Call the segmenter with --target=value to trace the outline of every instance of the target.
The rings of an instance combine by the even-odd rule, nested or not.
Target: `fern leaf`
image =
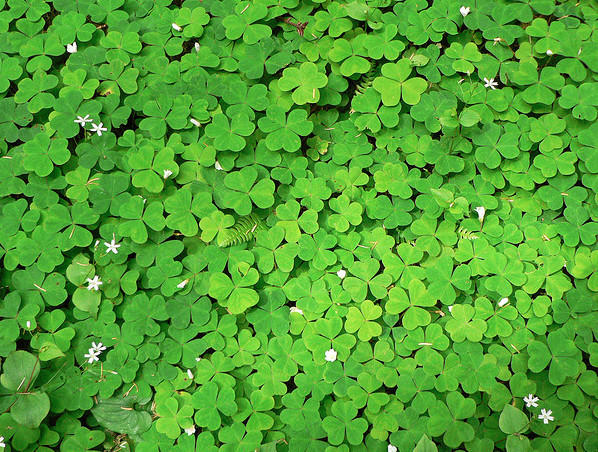
[[[361,94],[365,93],[366,90],[371,87],[374,80],[379,74],[378,66],[377,64],[373,64],[369,71],[362,76],[357,84],[356,89],[356,93]]]
[[[461,239],[466,240],[474,240],[479,238],[479,236],[475,234],[475,232],[462,227],[458,228],[458,233]]]
[[[266,230],[266,227],[262,220],[255,214],[249,214],[251,215],[244,216],[237,219],[234,226],[228,230],[224,231],[223,236],[219,239],[218,244],[221,247],[227,247],[248,242],[256,237],[257,233],[261,230]]]

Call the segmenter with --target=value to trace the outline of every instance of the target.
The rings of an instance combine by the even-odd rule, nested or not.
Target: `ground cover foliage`
[[[0,358],[0,448],[9,451],[254,451],[598,451],[598,245],[598,5],[593,1],[527,0],[510,1],[270,0],[0,0]]]

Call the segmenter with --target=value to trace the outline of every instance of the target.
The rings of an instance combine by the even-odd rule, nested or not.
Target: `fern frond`
[[[266,227],[262,220],[255,214],[249,214],[251,215],[244,216],[237,219],[234,226],[228,230],[224,231],[223,236],[219,239],[218,244],[221,247],[227,247],[247,242],[255,238],[257,234],[260,230],[266,230]]]
[[[379,69],[377,64],[373,64],[369,71],[362,76],[359,80],[356,87],[355,94],[364,94],[367,89],[372,86],[373,81],[379,74]]]
[[[475,234],[475,232],[462,227],[458,228],[458,233],[461,239],[466,240],[474,240],[479,238],[479,236]]]

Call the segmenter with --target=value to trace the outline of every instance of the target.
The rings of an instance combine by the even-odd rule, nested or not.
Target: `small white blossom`
[[[174,173],[170,170],[168,169],[164,169],[166,170],[163,170],[163,178],[166,179]]]
[[[200,47],[201,47],[199,42],[195,42],[194,45],[196,52],[199,52],[200,51]]]
[[[94,350],[90,348],[87,355],[86,353],[84,356],[87,359],[89,364],[93,363],[95,361],[99,361],[98,355],[94,352]]]
[[[4,437],[2,436],[0,436],[0,448],[5,448],[6,446],[4,442]]]
[[[336,361],[337,357],[337,351],[336,351],[332,348],[325,352],[325,360],[329,362],[333,362]]]
[[[177,283],[177,288],[178,288],[182,289],[183,288],[188,284],[189,280],[190,279],[186,279],[182,281],[178,284]]]
[[[498,87],[498,82],[495,82],[493,77],[490,79],[484,78],[485,83],[484,87],[489,87],[493,89],[494,91],[496,88],[497,85]]]
[[[94,248],[98,248],[97,247],[100,242],[100,240],[96,240],[95,245],[94,243]]]
[[[179,32],[182,31],[182,27],[181,27],[175,23],[172,23],[172,28],[177,31]]]
[[[92,127],[90,131],[98,134],[98,136],[101,136],[103,131],[104,132],[107,131],[107,128],[103,127],[103,123],[101,122],[98,124],[92,123]]]
[[[549,49],[546,51],[547,56],[548,55],[549,56],[553,55],[553,51]]]
[[[196,430],[195,425],[193,425],[193,426],[184,430],[187,434],[188,435],[190,436],[194,434]]]
[[[200,127],[201,125],[201,123],[195,119],[194,118],[190,118],[190,122],[197,127]]]
[[[291,313],[297,313],[301,315],[303,315],[303,311],[300,309],[296,307],[291,307],[290,310]]]
[[[103,282],[101,282],[99,276],[95,275],[93,279],[87,278],[88,286],[88,290],[92,290],[93,289],[97,291],[98,289],[99,291],[99,286],[103,284]]]
[[[344,279],[346,275],[346,271],[343,269],[342,269],[337,272],[337,276],[342,279]]]
[[[189,369],[187,369],[187,372],[188,378],[192,380],[194,377],[194,376],[191,370]]]
[[[449,306],[448,305],[448,309],[450,313],[452,313],[453,305]]]
[[[77,119],[73,121],[76,123],[78,123],[83,127],[85,127],[86,123],[89,122],[93,122],[93,119],[91,119],[89,114],[88,114],[83,117],[81,116],[77,116]]]
[[[538,419],[543,420],[544,424],[548,424],[550,421],[554,421],[554,417],[552,415],[551,417],[552,410],[547,410],[543,408],[541,409],[541,413],[542,414],[538,415]]]
[[[216,170],[223,170],[223,168],[217,160],[216,160],[214,165]]]
[[[525,402],[527,407],[538,407],[538,404],[539,398],[534,396],[533,394],[528,394],[528,396],[523,398],[524,402]]]
[[[477,212],[479,221],[482,222],[484,218],[486,210],[483,206],[478,206],[480,207],[476,207],[475,210]]]
[[[118,254],[118,249],[121,245],[120,244],[116,244],[114,237],[110,243],[106,242],[104,242],[104,244],[107,248],[106,253],[113,252],[114,254]]]
[[[387,450],[387,452],[397,452],[397,447],[391,444],[389,444]]]
[[[470,13],[470,7],[461,6],[460,10],[459,10],[462,16],[465,17]],[[390,446],[389,448],[389,452],[391,452],[390,450]],[[395,450],[396,452],[396,447]]]
[[[67,52],[72,54],[77,52],[77,44],[78,43],[74,42],[71,44],[67,44],[66,48]]]
[[[31,322],[28,320],[26,323],[26,326],[29,330],[31,327]]]
[[[92,350],[95,352],[93,353],[101,354],[102,351],[106,350],[106,346],[104,346],[100,341],[97,345],[95,342],[92,342],[92,346],[90,350]]]
[[[502,298],[498,303],[498,306],[501,307],[505,306],[509,301],[509,299],[505,297],[506,298]]]
[[[196,362],[200,362],[201,361],[201,357],[197,357],[195,358]]]

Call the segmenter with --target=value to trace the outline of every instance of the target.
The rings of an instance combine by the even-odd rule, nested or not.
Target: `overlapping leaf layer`
[[[0,0],[0,444],[6,451],[65,452],[133,450],[137,452],[282,451],[597,451],[598,435],[598,4],[592,0],[405,0]]]

